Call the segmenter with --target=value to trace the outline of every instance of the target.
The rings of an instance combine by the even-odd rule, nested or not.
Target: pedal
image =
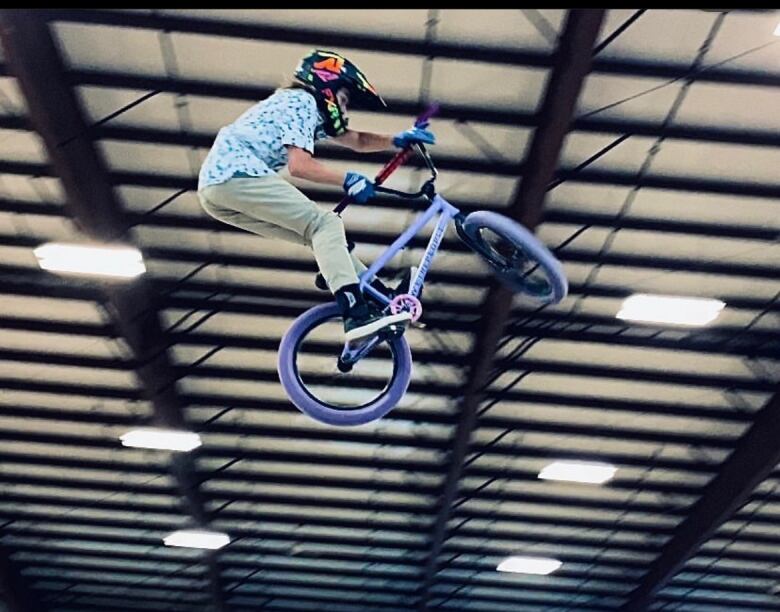
[[[417,329],[426,329],[427,325],[424,323],[418,320],[419,321],[415,321],[411,322],[410,326]]]

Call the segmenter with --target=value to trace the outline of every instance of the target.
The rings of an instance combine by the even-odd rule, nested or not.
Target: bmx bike
[[[360,289],[384,312],[410,311],[412,321],[417,321],[423,312],[419,297],[427,274],[449,225],[453,223],[460,239],[487,262],[502,283],[511,289],[544,304],[554,304],[564,299],[568,290],[567,280],[559,261],[530,231],[510,218],[491,211],[478,211],[465,215],[436,192],[437,169],[424,145],[416,144],[399,152],[375,178],[376,191],[429,203],[416,219],[360,277]],[[311,418],[330,425],[356,426],[381,418],[396,406],[406,393],[412,374],[412,353],[403,332],[406,326],[394,326],[354,345],[344,342],[342,318],[337,304],[333,302],[313,307],[301,314],[282,337],[278,354],[278,373],[285,392],[296,407]],[[409,280],[408,293],[389,297],[370,284],[391,259],[437,216],[439,216],[415,273]],[[431,175],[417,192],[409,193],[380,186],[386,179],[415,153],[421,156]],[[415,121],[415,127],[425,127],[436,109],[432,107]],[[333,210],[339,215],[351,201],[346,196]]]

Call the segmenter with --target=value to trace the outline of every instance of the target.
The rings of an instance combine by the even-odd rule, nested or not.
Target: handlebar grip
[[[419,127],[424,124],[428,122],[428,120],[434,116],[438,113],[440,107],[438,103],[432,103],[416,120],[414,126]]]

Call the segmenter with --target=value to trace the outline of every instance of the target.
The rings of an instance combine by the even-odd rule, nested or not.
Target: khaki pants
[[[343,222],[338,215],[322,209],[291,184],[278,176],[234,178],[224,183],[208,186],[197,192],[204,209],[212,216],[224,222],[264,237],[280,239],[312,248],[317,263],[332,293],[346,285],[358,283],[358,275],[367,268],[359,259],[348,251]]]

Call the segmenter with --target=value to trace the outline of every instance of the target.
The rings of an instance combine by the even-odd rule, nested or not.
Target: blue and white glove
[[[345,176],[343,188],[353,201],[362,204],[366,202],[373,196],[375,191],[373,182],[365,176],[359,173],[348,171]]]
[[[414,127],[398,134],[393,137],[393,145],[398,148],[402,149],[416,143],[431,144],[435,144],[435,138],[434,134],[425,128],[428,124],[425,124],[421,127]]]

